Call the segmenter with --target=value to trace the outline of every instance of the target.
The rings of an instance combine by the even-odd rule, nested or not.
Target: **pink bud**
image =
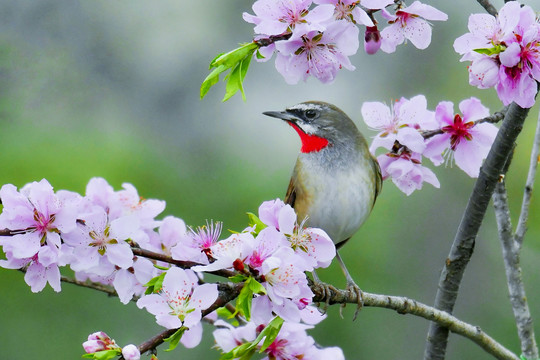
[[[122,352],[122,354],[125,360],[139,360],[140,358],[140,353],[138,349],[135,345],[131,344],[128,345],[123,347]]]
[[[86,353],[94,353],[99,351],[106,350],[106,346],[104,342],[100,340],[89,340],[85,342],[82,345]]]
[[[364,40],[364,48],[367,54],[374,54],[380,49],[381,45],[381,38],[380,33],[377,27],[375,26],[371,27],[367,26],[366,29]]]
[[[98,332],[93,333],[88,336],[88,340],[96,340],[109,341],[110,339],[110,338],[107,334],[102,331],[98,331]]]

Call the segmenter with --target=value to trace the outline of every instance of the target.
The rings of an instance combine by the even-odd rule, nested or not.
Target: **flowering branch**
[[[203,317],[209,314],[215,310],[226,305],[229,302],[235,299],[239,294],[243,286],[242,282],[238,284],[222,283],[218,283],[218,287],[219,295],[215,303],[201,313]],[[141,354],[148,351],[153,350],[158,346],[163,343],[166,339],[174,334],[178,329],[168,329],[146,341],[138,346],[138,348]]]
[[[172,264],[180,268],[185,269],[189,269],[195,266],[203,265],[196,262],[188,261],[184,261],[176,260],[171,257],[164,254],[157,253],[149,250],[143,249],[136,247],[132,247],[131,249],[134,255],[141,256],[149,259],[156,260]],[[208,273],[228,278],[235,275],[235,272],[226,270],[218,270],[216,271],[209,271]]]
[[[481,170],[462,218],[440,278],[434,306],[436,308],[451,313],[454,307],[463,273],[472,255],[477,234],[487,209],[492,194],[516,141],[529,110],[512,103],[509,107],[497,136]],[[448,329],[436,323],[432,323],[429,330],[424,357],[426,359],[443,359],[445,354],[448,336]]]
[[[500,110],[487,117],[474,121],[473,120],[474,125],[480,124],[483,123],[490,123],[494,124],[499,122],[503,119],[505,115],[508,110],[508,106],[505,106]],[[435,130],[431,130],[421,131],[421,133],[424,139],[428,139],[436,135],[442,134],[445,132],[441,129],[437,129]]]
[[[493,6],[489,0],[478,0],[478,3],[490,14],[494,16],[497,16],[498,13],[496,8]]]

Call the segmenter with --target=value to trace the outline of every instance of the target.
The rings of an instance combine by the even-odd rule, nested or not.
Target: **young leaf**
[[[173,335],[163,340],[166,342],[170,342],[169,346],[170,347],[164,351],[171,351],[175,349],[179,343],[181,338],[183,334],[188,328],[181,326]]]
[[[274,341],[277,337],[282,326],[284,321],[278,316],[271,320],[269,324],[265,327],[258,337],[262,335],[266,336],[266,337],[259,351],[261,353],[269,347]]]
[[[145,290],[145,295],[149,295],[150,294],[159,292],[161,290],[164,278],[166,273],[164,272],[159,275],[153,278],[144,285],[144,286],[148,288]]]
[[[258,49],[259,45],[254,42],[252,42],[240,46],[240,47],[227,53],[221,54],[215,57],[210,64],[210,69],[215,68],[205,79],[201,85],[200,94],[202,100],[212,86],[218,83],[220,74],[230,69],[231,71],[225,79],[227,81],[226,88],[226,93],[223,99],[225,101],[232,97],[237,91],[240,91],[244,100],[245,100],[245,93],[243,87],[243,82],[254,52]]]
[[[254,236],[258,235],[258,233],[262,230],[268,226],[262,222],[256,215],[250,212],[248,212],[247,215],[248,215],[249,223],[250,226],[255,226],[255,229]]]
[[[88,358],[98,360],[107,360],[112,359],[120,355],[121,355],[121,349],[115,349],[111,350],[106,350],[95,352],[96,353],[85,354],[81,357],[85,358]]]

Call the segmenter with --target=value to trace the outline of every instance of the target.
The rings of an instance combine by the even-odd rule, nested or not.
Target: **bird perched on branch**
[[[321,228],[328,234],[335,244],[337,249],[341,248],[357,231],[367,218],[382,187],[382,179],[379,164],[369,151],[368,144],[351,119],[342,111],[334,105],[317,101],[309,101],[288,108],[284,111],[269,111],[262,114],[284,120],[297,132],[300,137],[302,144],[286,195],[285,202],[294,208],[299,219],[307,218],[306,224],[311,227]],[[362,304],[360,288],[353,281],[338,252],[337,259],[347,279],[347,286],[357,292],[359,308]],[[318,280],[314,274],[314,281]]]

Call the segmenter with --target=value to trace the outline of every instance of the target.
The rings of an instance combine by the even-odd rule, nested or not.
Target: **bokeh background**
[[[374,136],[361,120],[360,109],[363,101],[385,101],[425,93],[432,110],[440,100],[459,101],[475,95],[494,112],[502,107],[493,90],[479,90],[468,85],[466,68],[452,48],[454,39],[465,32],[469,13],[484,11],[475,1],[429,2],[449,15],[449,22],[434,24],[432,45],[423,52],[410,45],[399,47],[396,53],[368,56],[361,52],[352,58],[355,72],[341,71],[333,85],[321,85],[316,79],[288,87],[271,62],[263,64],[253,62],[245,82],[247,102],[238,95],[223,104],[224,83],[212,88],[205,100],[199,100],[199,87],[214,56],[252,38],[252,26],[241,19],[242,11],[251,11],[252,1],[195,1],[177,0],[143,1],[3,0],[0,4],[0,183],[23,184],[46,177],[55,188],[83,192],[90,177],[103,176],[118,190],[124,181],[134,184],[142,197],[167,200],[166,214],[176,215],[195,227],[210,219],[223,220],[227,229],[242,229],[247,223],[246,211],[256,211],[262,201],[284,196],[300,142],[287,125],[260,113],[315,99],[332,102],[348,113],[367,136]],[[456,167],[436,167],[442,189],[429,186],[407,197],[388,181],[370,218],[342,253],[357,283],[368,292],[407,296],[432,305],[441,269],[474,182]],[[34,295],[17,271],[0,269],[0,359],[78,359],[83,351],[81,344],[89,333],[103,329],[121,344],[140,343],[161,330],[150,314],[93,291],[63,283],[61,294],[48,288]],[[322,346],[341,345],[348,359],[421,359],[428,321],[378,308],[365,308],[353,323],[354,306],[348,306],[340,318],[337,306],[328,309],[328,318],[311,333]],[[512,350],[520,352],[508,296],[493,212],[490,208],[481,229],[471,263],[467,269],[455,311],[456,316],[480,327]],[[533,315],[539,319],[540,207],[536,193],[522,256],[524,276]],[[518,214],[538,109],[534,106],[520,139],[507,180],[512,212]],[[194,350],[179,348],[171,353],[159,352],[159,359],[218,359],[219,353],[212,346],[211,328],[207,327],[202,344]],[[452,334],[447,359],[482,359],[490,357],[469,341]],[[319,275],[325,280],[343,288],[345,282],[336,263]]]

